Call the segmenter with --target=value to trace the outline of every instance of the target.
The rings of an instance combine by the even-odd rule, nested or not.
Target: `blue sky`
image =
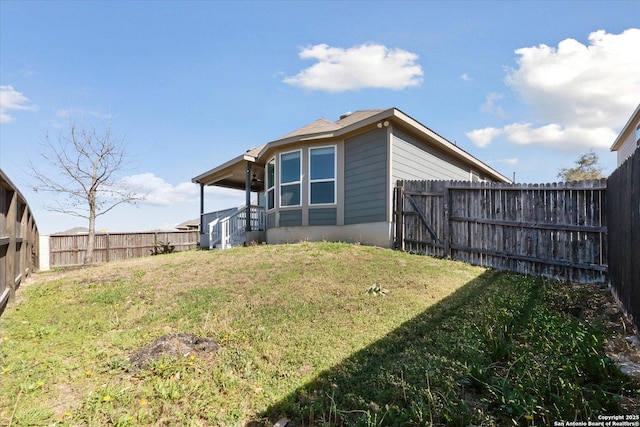
[[[43,234],[86,225],[84,220],[47,211],[51,196],[32,192],[28,161],[41,165],[40,153],[47,133],[54,139],[73,122],[104,126],[110,121],[114,136],[124,139],[131,159],[122,176],[150,195],[135,206],[120,206],[98,219],[97,228],[113,231],[168,229],[199,214],[199,189],[190,179],[252,147],[271,141],[321,117],[336,120],[344,111],[396,107],[501,172],[519,182],[554,182],[558,171],[592,148],[599,156],[606,175],[615,170],[616,156],[608,149],[640,100],[640,1],[495,2],[359,1],[294,2],[150,1],[0,1],[0,6],[0,166],[26,197]],[[204,209],[210,211],[243,204],[243,193],[208,189]]]

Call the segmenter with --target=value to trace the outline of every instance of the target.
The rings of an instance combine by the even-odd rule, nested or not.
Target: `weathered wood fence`
[[[100,263],[150,256],[158,243],[169,243],[176,252],[198,248],[199,232],[195,230],[193,231],[147,232],[125,233],[95,233],[94,261]],[[49,236],[49,253],[50,267],[57,267],[81,265],[85,256],[89,235],[85,234],[58,234]]]
[[[447,257],[476,265],[582,283],[607,283],[607,222],[605,213],[606,191],[606,179],[601,180],[539,185],[441,181],[398,181],[395,191],[396,248],[442,257]]]
[[[0,313],[2,313],[9,300],[14,298],[16,290],[24,278],[38,268],[38,232],[35,220],[26,201],[17,188],[0,169]]]
[[[625,311],[632,319],[637,329],[640,330],[640,149],[636,149],[634,154],[623,163],[607,180],[608,193],[607,200],[607,209],[609,225],[609,274],[611,286],[614,294]]]

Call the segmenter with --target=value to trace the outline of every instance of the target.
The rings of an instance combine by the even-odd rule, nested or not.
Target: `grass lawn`
[[[305,243],[294,245],[259,246],[221,251],[192,251],[83,268],[35,274],[0,318],[0,425],[256,425],[271,425],[283,416],[291,420],[289,425],[552,425],[555,420],[596,420],[599,414],[629,414],[637,405],[640,386],[621,374],[605,355],[604,346],[615,332],[611,314],[605,315],[603,307],[610,303],[609,291],[490,271],[461,263],[377,248],[335,243]],[[221,348],[213,356],[192,352],[176,358],[165,357],[137,371],[130,365],[130,356],[159,337],[171,333],[191,333],[216,340]]]

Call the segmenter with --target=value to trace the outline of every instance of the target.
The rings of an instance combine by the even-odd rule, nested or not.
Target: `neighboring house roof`
[[[177,228],[175,229],[181,230],[198,229],[200,225],[200,218],[197,218],[192,220],[188,220],[174,227]]]
[[[74,228],[64,231],[53,233],[53,235],[60,235],[79,234],[87,234],[89,231],[89,229],[85,227],[74,227]]]
[[[627,122],[614,142],[610,149],[612,151],[618,151],[628,138],[631,134],[636,132],[636,124],[640,119],[640,105],[639,103],[635,110]]]
[[[338,121],[334,122],[324,118],[315,121],[280,138],[249,150],[245,153],[192,179],[192,182],[207,185],[213,185],[241,189],[245,188],[246,176],[246,161],[264,165],[268,159],[270,151],[277,147],[308,141],[345,137],[367,128],[373,128],[384,121],[389,121],[436,142],[441,150],[455,158],[472,165],[481,173],[495,180],[505,182],[512,181],[471,155],[456,145],[450,142],[416,120],[396,108],[387,109],[363,110],[342,115]],[[261,187],[255,187],[252,191],[261,191]],[[264,176],[258,176],[258,181],[262,182]]]

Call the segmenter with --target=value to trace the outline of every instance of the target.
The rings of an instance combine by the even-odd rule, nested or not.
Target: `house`
[[[51,235],[64,235],[83,234],[88,234],[89,230],[88,228],[84,227],[75,227],[68,230],[54,233]]]
[[[632,155],[638,146],[640,146],[640,104],[639,104],[627,122],[609,150],[617,152],[617,166],[620,166],[626,159]]]
[[[344,114],[335,122],[322,118],[280,138],[250,150],[192,179],[201,186],[201,247],[223,248],[249,240],[265,241],[270,244],[311,240],[345,241],[387,247],[393,245],[393,190],[397,180],[450,180],[511,182],[510,180],[397,108],[360,111]],[[204,214],[203,187],[210,185],[246,190],[246,207]],[[260,206],[250,204],[251,192],[259,193]]]
[[[197,218],[192,220],[188,220],[180,224],[175,226],[175,229],[182,231],[186,231],[199,230],[200,224],[200,218]]]

